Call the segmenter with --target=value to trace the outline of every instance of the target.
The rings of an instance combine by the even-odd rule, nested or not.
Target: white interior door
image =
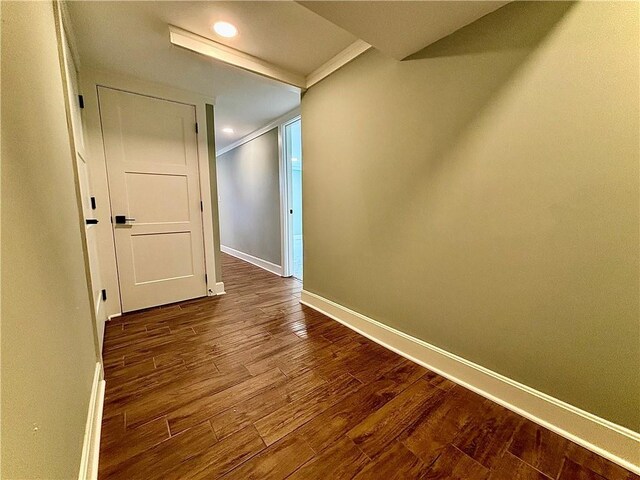
[[[99,87],[99,99],[111,202],[118,271],[123,311],[131,311],[206,295],[205,265],[198,164],[196,124],[194,106],[154,98],[107,88]]]
[[[64,33],[61,38],[63,45],[63,56],[71,114],[71,123],[75,147],[75,153],[83,215],[85,219],[85,236],[91,284],[92,296],[96,325],[96,334],[98,339],[100,352],[102,349],[105,323],[107,319],[105,305],[102,295],[103,283],[100,269],[97,234],[97,223],[95,219],[97,206],[94,200],[90,174],[85,146],[77,74],[75,65]]]

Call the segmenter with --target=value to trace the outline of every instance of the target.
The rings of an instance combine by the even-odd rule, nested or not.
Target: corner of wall
[[[216,160],[215,133],[215,114],[214,105],[210,104],[206,104],[206,124],[209,164],[209,175],[211,195],[211,208],[213,220],[213,234],[215,258],[215,281],[221,283],[222,281],[222,270],[220,248],[219,210],[218,201],[217,179]]]

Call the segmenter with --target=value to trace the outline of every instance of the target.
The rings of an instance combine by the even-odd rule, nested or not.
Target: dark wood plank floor
[[[104,356],[107,386],[100,459],[100,479],[253,479],[332,479],[336,478],[377,479],[586,479],[631,480],[639,477],[521,417],[385,349],[299,303],[300,282],[284,279],[224,254],[223,275],[228,294],[126,315],[109,323],[106,328]]]

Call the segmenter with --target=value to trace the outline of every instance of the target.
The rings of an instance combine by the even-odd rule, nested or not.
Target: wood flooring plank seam
[[[281,478],[325,474],[333,469],[360,480],[371,477],[394,457],[394,475],[446,476],[465,465],[473,470],[468,479],[501,476],[507,466],[540,479],[567,480],[573,474],[608,480],[640,480],[640,478],[562,438],[511,413],[434,373],[387,350],[299,302],[302,283],[268,273],[225,254],[221,257],[227,295],[192,300],[124,315],[109,322],[105,329],[104,366],[107,389],[104,410],[99,478],[189,479],[204,478],[249,478],[269,473]],[[419,399],[406,398],[414,392],[422,392]],[[407,407],[411,410],[407,415],[394,410]],[[178,430],[172,431],[171,418],[176,419]],[[360,432],[355,442],[348,434]],[[271,404],[264,406],[260,399],[269,399]],[[348,458],[360,463],[349,466]]]

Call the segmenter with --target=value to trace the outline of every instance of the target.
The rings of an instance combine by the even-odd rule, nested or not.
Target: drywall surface
[[[0,475],[3,479],[42,478],[73,478],[78,476],[94,370],[97,361],[83,254],[79,208],[76,195],[73,158],[70,147],[52,2],[2,2],[2,199],[2,336],[1,340],[2,384],[2,469]]]
[[[217,174],[219,201],[221,245],[225,246],[281,266],[281,239],[278,140],[278,129],[276,128],[236,148],[217,157]]]
[[[324,297],[606,419],[640,431],[639,193],[640,133],[638,3],[613,2],[513,2],[399,63],[371,50],[308,90],[302,100],[304,175],[305,289]]]
[[[215,258],[215,277],[217,282],[222,282],[222,269],[220,247],[219,213],[218,202],[217,179],[216,157],[215,154],[215,123],[214,106],[210,104],[206,104],[206,117],[207,137],[209,161],[209,180],[211,192],[211,204],[213,220],[213,235]]]

